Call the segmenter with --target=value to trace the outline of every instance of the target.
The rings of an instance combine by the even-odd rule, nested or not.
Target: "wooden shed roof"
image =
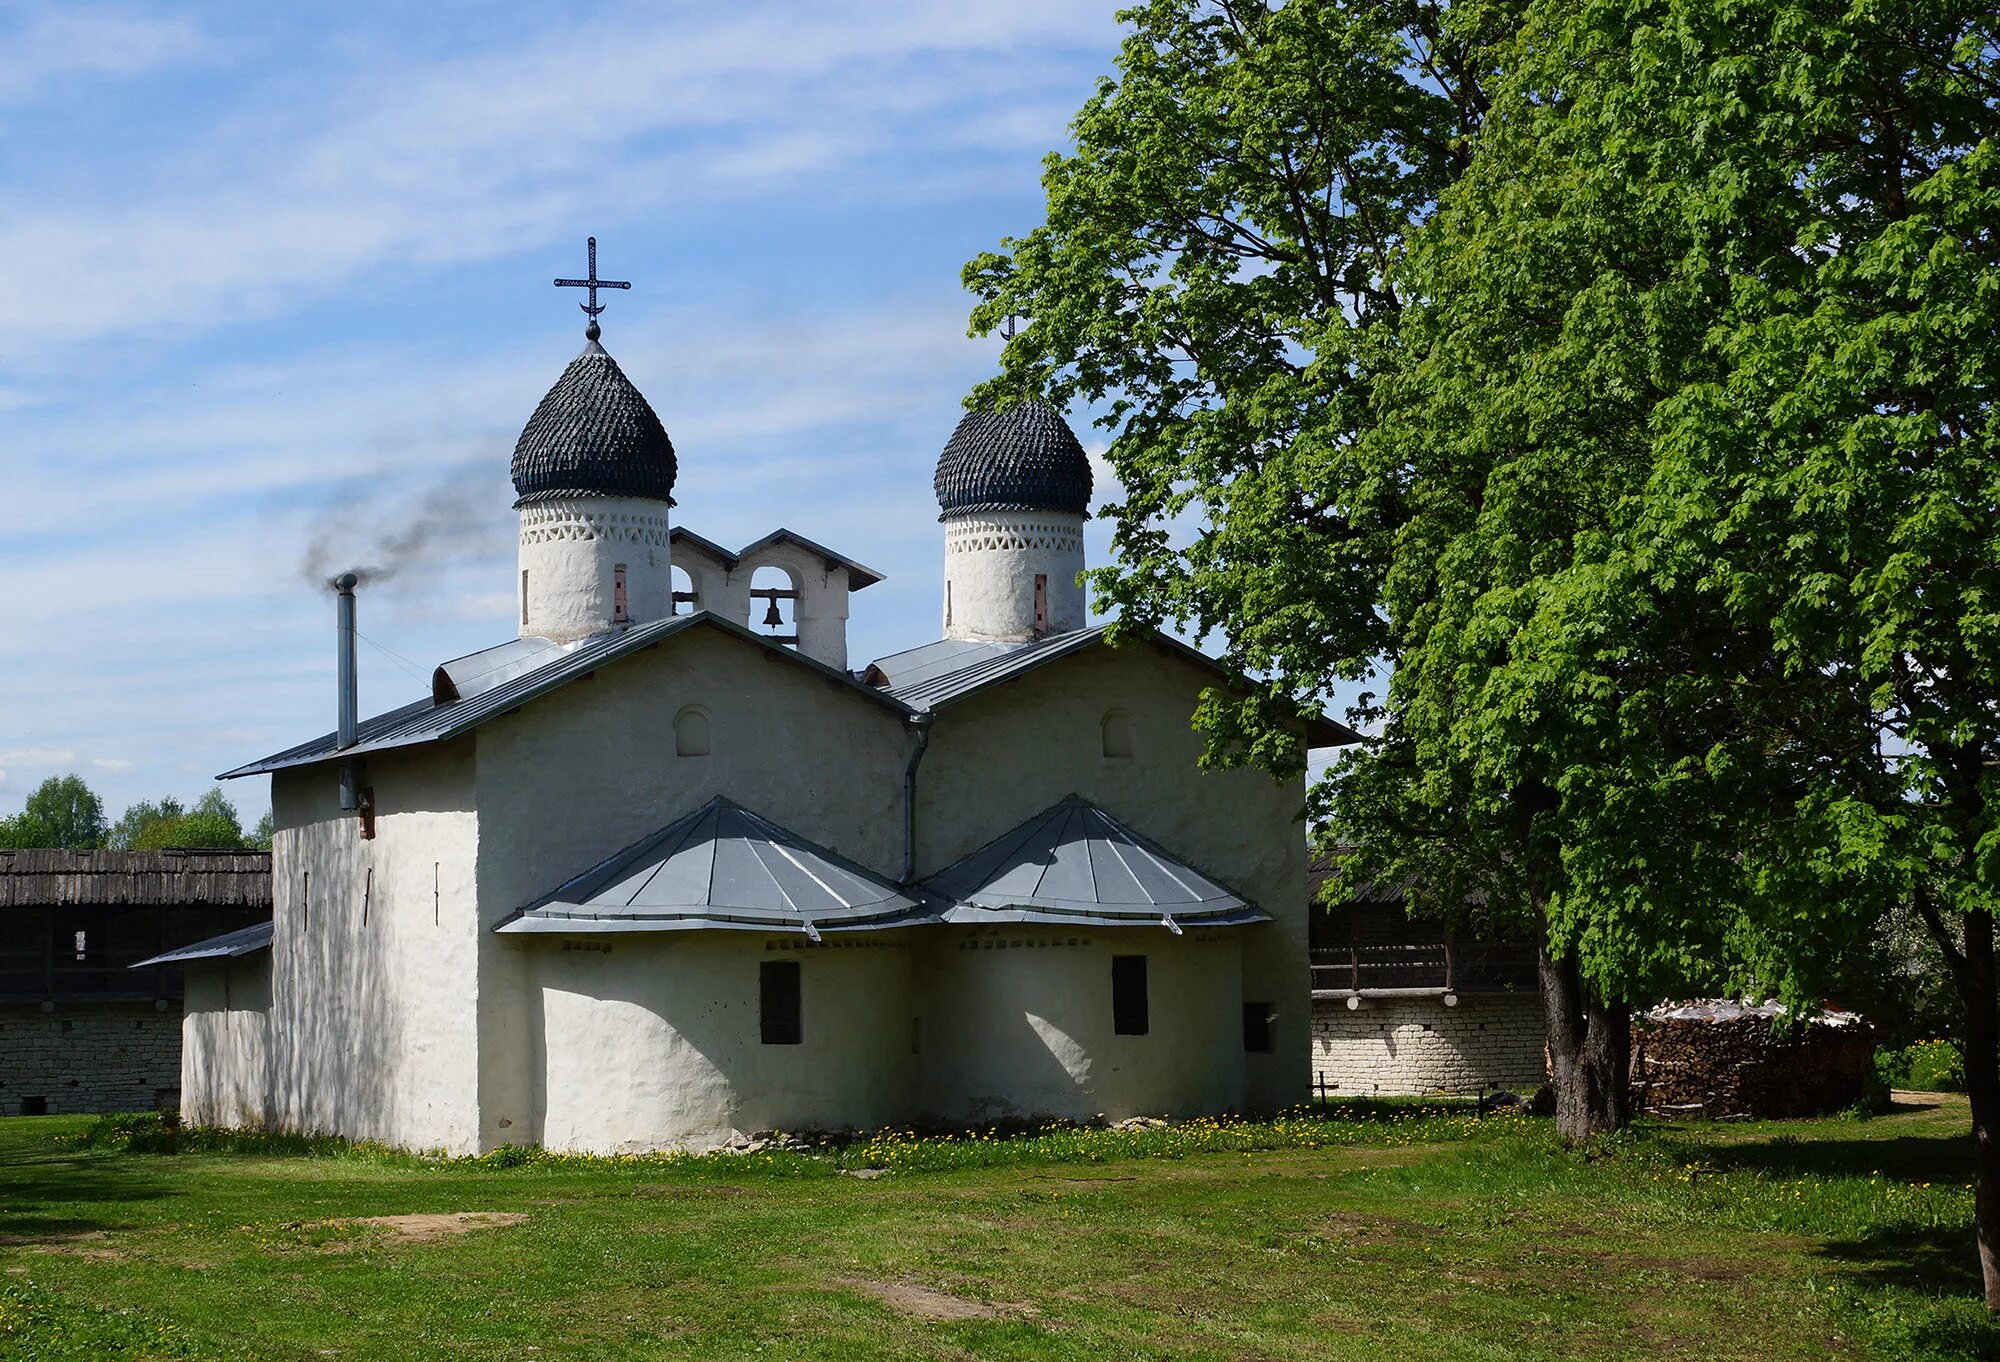
[[[273,901],[270,852],[255,851],[170,850],[146,851],[83,850],[0,850],[0,907],[99,905],[169,906],[184,905],[270,908]]]

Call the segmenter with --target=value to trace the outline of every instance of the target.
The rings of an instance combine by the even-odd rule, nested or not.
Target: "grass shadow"
[[[1825,1242],[1814,1249],[1814,1254],[1840,1264],[1843,1278],[1857,1285],[1979,1298],[1981,1291],[1974,1232],[1967,1228],[1899,1228],[1852,1239]]]
[[[1720,1143],[1666,1138],[1684,1155],[1700,1158],[1717,1169],[1758,1172],[1777,1177],[1867,1177],[1877,1174],[1889,1179],[1917,1183],[1967,1182],[1972,1178],[1974,1155],[1971,1134],[1967,1132],[1948,1134],[1910,1134],[1879,1138],[1807,1138],[1781,1133],[1765,1138]]]

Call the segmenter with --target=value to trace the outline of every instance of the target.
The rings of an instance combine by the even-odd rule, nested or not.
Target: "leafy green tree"
[[[189,808],[170,795],[156,802],[142,801],[129,807],[112,830],[112,843],[134,850],[189,849],[233,849],[247,845],[237,810],[220,789],[209,790]]]
[[[176,817],[156,820],[146,825],[135,838],[134,849],[236,849],[246,845],[240,819],[234,806],[219,789],[210,789],[186,812]]]
[[[1368,463],[1399,482],[1403,520],[1384,599],[1398,642],[1386,741],[1353,772],[1375,809],[1335,798],[1393,858],[1392,819],[1472,840],[1423,863],[1469,862],[1501,898],[1539,908],[1548,941],[1607,1007],[1681,975],[1811,1001],[1842,952],[1901,893],[1945,960],[1959,996],[1978,1164],[1979,1245],[1989,1305],[2000,1309],[2000,1029],[1992,921],[2000,890],[2000,830],[1992,811],[2000,746],[2000,424],[2000,47],[1990,6],[1655,2],[1533,5],[1495,91],[1475,160],[1398,276],[1414,296]]]
[[[143,840],[156,842],[158,834],[149,831],[157,824],[178,822],[188,811],[180,801],[172,796],[166,796],[158,802],[143,800],[129,806],[110,829],[108,844],[115,848],[128,850],[141,849]]]
[[[33,814],[25,812],[13,816],[0,818],[0,848],[23,849],[54,848],[60,845],[54,830]]]
[[[268,851],[272,849],[275,829],[273,812],[267,809],[246,839],[246,846],[252,849]]]
[[[973,403],[1004,404],[1038,392],[1061,404],[1110,399],[1111,458],[1126,494],[1111,508],[1118,562],[1093,574],[1094,590],[1129,625],[1179,624],[1216,641],[1247,690],[1211,692],[1201,716],[1217,760],[1254,762],[1291,777],[1305,768],[1294,721],[1302,705],[1322,705],[1335,681],[1368,675],[1387,643],[1378,609],[1383,527],[1355,516],[1354,436],[1370,422],[1365,356],[1371,334],[1395,324],[1404,302],[1387,274],[1412,229],[1466,165],[1485,107],[1490,37],[1476,7],[1425,4],[1264,3],[1260,0],[1153,0],[1128,11],[1116,78],[1104,80],[1073,122],[1074,151],[1045,161],[1046,223],[966,266],[975,331],[989,334],[1015,313],[1031,319],[1006,347],[1003,373],[974,394]],[[1176,527],[1199,518],[1193,544],[1177,545]]]
[[[25,800],[23,814],[37,821],[53,840],[48,845],[76,849],[91,849],[103,845],[107,829],[101,800],[79,775],[70,774],[46,778]]]

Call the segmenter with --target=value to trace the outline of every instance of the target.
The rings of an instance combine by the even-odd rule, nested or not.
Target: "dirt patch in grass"
[[[886,1281],[864,1278],[839,1278],[839,1285],[869,1296],[908,1317],[932,1322],[1018,1317],[1032,1312],[1026,1307],[976,1301],[917,1283],[906,1281]]]
[[[501,1227],[523,1223],[529,1218],[525,1213],[512,1212],[472,1211],[445,1213],[424,1213],[356,1218],[352,1223],[388,1229],[403,1243],[428,1243],[481,1229]]]

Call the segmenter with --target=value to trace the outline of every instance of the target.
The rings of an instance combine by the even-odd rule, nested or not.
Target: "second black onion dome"
[[[943,519],[962,514],[997,511],[1055,511],[1086,515],[1093,486],[1088,456],[1059,411],[1047,403],[1031,399],[1000,410],[978,410],[967,415],[958,425],[939,458],[933,483]]]
[[[657,414],[615,361],[593,338],[545,395],[521,433],[512,458],[512,478],[518,496],[516,506],[565,497],[616,496],[646,498],[671,503],[678,468],[674,448]]]

